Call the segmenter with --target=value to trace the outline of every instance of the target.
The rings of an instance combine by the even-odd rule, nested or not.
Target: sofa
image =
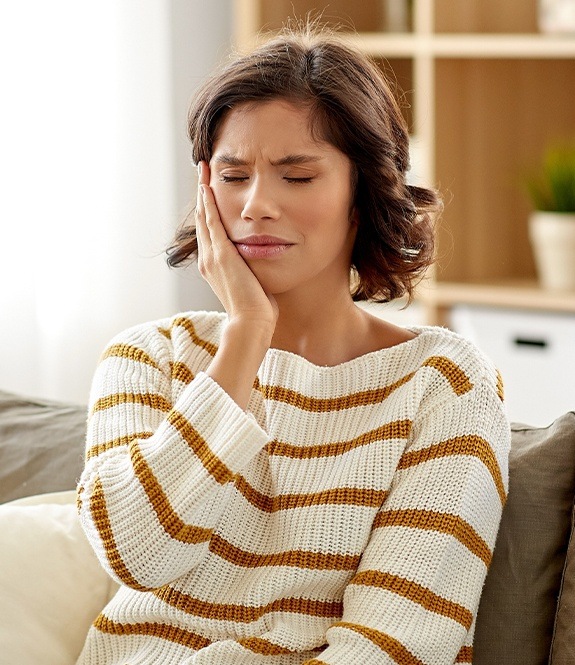
[[[102,570],[84,536],[77,519],[74,488],[82,468],[86,411],[84,406],[28,398],[0,391],[0,662],[13,665],[66,665],[74,663],[81,649],[88,627],[118,588]],[[575,413],[570,411],[544,429],[513,423],[510,459],[510,490],[478,613],[473,665],[575,665],[575,559],[574,514],[575,480]]]

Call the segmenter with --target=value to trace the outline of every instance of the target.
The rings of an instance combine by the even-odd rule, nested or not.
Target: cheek
[[[331,226],[333,235],[347,236],[354,229],[353,218],[353,212],[350,208],[350,202],[348,197],[339,195],[332,195],[317,203],[317,209],[323,211],[322,218],[324,226]]]

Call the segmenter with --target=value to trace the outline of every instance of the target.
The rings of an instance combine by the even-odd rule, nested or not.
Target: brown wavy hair
[[[310,110],[312,136],[328,142],[345,154],[352,162],[354,174],[354,206],[358,213],[358,228],[352,255],[351,270],[355,273],[351,288],[354,300],[390,301],[407,294],[411,300],[415,286],[434,259],[434,221],[441,208],[441,202],[436,190],[408,185],[405,177],[409,167],[409,138],[407,126],[389,83],[379,67],[364,54],[349,46],[331,31],[286,28],[280,34],[248,54],[236,58],[207,80],[196,95],[189,112],[188,126],[193,162],[210,161],[217,131],[226,113],[241,103],[285,99]],[[168,264],[173,267],[197,257],[197,243],[192,211],[187,215],[168,251]]]

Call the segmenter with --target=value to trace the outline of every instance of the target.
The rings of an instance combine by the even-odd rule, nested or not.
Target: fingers
[[[198,265],[201,274],[204,272],[203,268],[205,264],[207,257],[211,250],[211,243],[209,233],[206,224],[206,219],[205,208],[201,189],[202,185],[198,184],[197,197],[195,212],[195,221],[196,237],[198,245]],[[202,170],[199,167],[198,171],[200,183]]]
[[[202,204],[203,214],[205,224],[210,236],[211,242],[215,245],[227,244],[229,239],[220,218],[219,213],[212,190],[208,185],[202,184],[200,187],[200,196]]]
[[[209,185],[210,179],[210,172],[209,165],[204,161],[200,161],[198,164],[198,181],[199,185]]]
[[[215,265],[222,262],[223,256],[227,256],[231,249],[237,251],[229,239],[220,218],[219,211],[212,191],[209,185],[210,175],[208,164],[201,162],[198,166],[198,191],[195,215],[196,219],[196,236],[198,244],[198,266],[200,270],[200,274],[210,281],[209,275],[214,271]]]
[[[222,223],[213,192],[209,184],[210,178],[210,173],[208,165],[204,162],[200,162],[198,166],[199,175],[198,198],[198,210],[208,232],[211,243],[218,246],[225,246],[230,244],[228,236]]]

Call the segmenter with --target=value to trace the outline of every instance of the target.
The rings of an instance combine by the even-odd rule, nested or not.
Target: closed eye
[[[228,176],[224,174],[220,175],[220,180],[225,183],[242,182],[247,180],[249,176]]]
[[[298,184],[302,184],[309,183],[313,180],[313,177],[303,177],[299,178],[291,177],[285,177],[285,180],[290,183]]]
[[[247,176],[230,176],[222,174],[220,176],[220,180],[225,183],[243,182],[248,180],[250,178]],[[303,184],[312,182],[313,177],[283,177],[288,183],[297,184]]]

